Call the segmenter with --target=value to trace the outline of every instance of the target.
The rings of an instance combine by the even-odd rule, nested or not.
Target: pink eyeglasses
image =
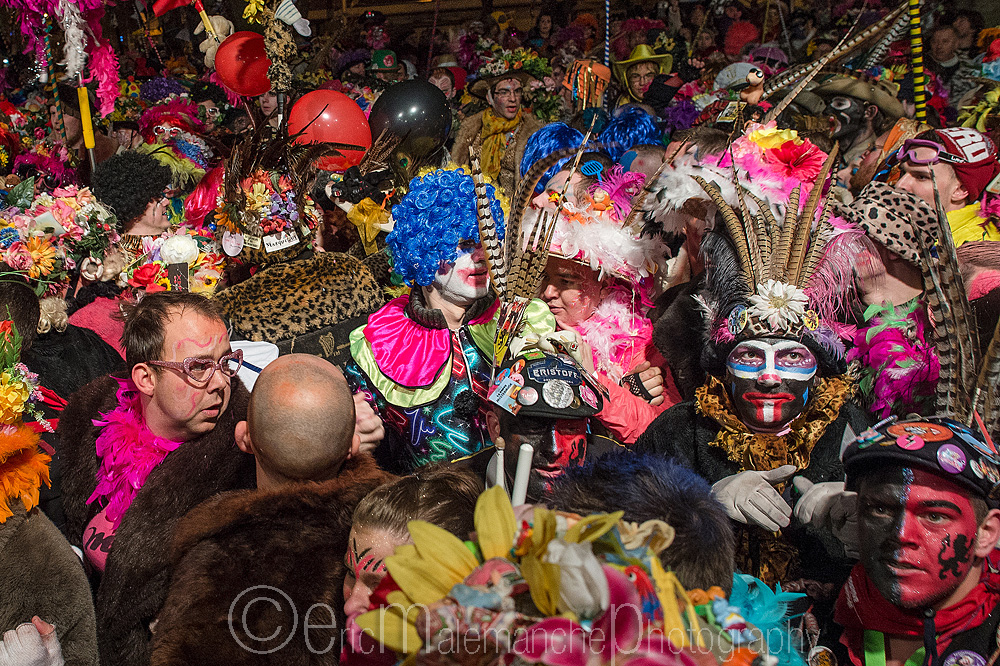
[[[228,378],[235,377],[243,363],[243,351],[239,349],[220,358],[218,362],[209,358],[199,357],[189,357],[180,362],[172,361],[147,361],[149,365],[164,367],[180,371],[196,382],[201,383],[209,382],[217,369]]]

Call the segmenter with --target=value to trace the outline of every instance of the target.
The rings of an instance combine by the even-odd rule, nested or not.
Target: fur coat
[[[339,658],[341,629],[346,625],[343,609],[344,560],[354,508],[369,491],[395,477],[380,470],[368,453],[347,461],[336,479],[320,484],[306,483],[273,491],[236,491],[220,495],[203,503],[180,521],[174,534],[170,590],[155,627],[152,666],[211,664],[335,664]],[[263,599],[272,599],[280,604],[279,609]],[[271,641],[250,638],[273,636]]]
[[[513,197],[516,186],[520,178],[520,165],[529,137],[545,124],[531,113],[522,110],[522,121],[517,130],[513,141],[508,144],[501,161],[501,170],[498,180],[500,186],[508,197]],[[469,165],[469,147],[480,140],[480,136],[483,126],[483,111],[464,119],[459,127],[451,154],[453,161],[460,165]]]
[[[97,624],[102,665],[138,665],[148,663],[150,650],[150,623],[154,620],[166,597],[169,578],[169,543],[174,526],[183,515],[202,502],[220,492],[255,487],[255,463],[253,457],[237,450],[234,437],[235,424],[245,418],[249,394],[235,377],[229,405],[213,431],[184,444],[169,454],[150,474],[129,508],[116,532],[97,594]],[[96,504],[85,503],[95,489],[99,463],[94,445],[100,430],[90,421],[116,407],[117,382],[112,377],[103,377],[90,383],[74,395],[62,415],[58,429],[61,445],[59,452],[63,463],[63,495],[69,540],[80,547],[85,527],[98,511]]]
[[[67,666],[95,666],[98,662],[94,609],[90,588],[80,560],[50,520],[37,508],[27,513],[19,499],[8,503],[14,514],[0,525],[0,634],[28,622],[35,615],[55,626]]]

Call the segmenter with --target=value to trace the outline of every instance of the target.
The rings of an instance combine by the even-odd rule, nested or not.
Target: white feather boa
[[[665,269],[665,257],[668,249],[658,237],[640,236],[636,230],[626,228],[608,212],[598,212],[589,207],[579,207],[568,201],[553,234],[550,248],[553,253],[585,263],[603,278],[610,275],[622,278],[636,286],[643,279]],[[524,224],[529,238],[543,209],[531,209],[525,217]]]

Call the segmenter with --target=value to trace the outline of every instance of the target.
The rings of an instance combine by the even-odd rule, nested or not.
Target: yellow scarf
[[[496,115],[492,108],[483,111],[483,127],[480,135],[481,141],[481,165],[484,174],[493,180],[497,180],[501,169],[502,158],[508,143],[508,135],[516,130],[521,121],[521,111],[514,119],[508,120]]]
[[[956,248],[969,241],[1000,241],[1000,232],[993,222],[980,216],[981,210],[980,204],[976,202],[965,207],[948,213],[947,216]]]

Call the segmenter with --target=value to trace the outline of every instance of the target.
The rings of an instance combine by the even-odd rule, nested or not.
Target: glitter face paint
[[[945,478],[919,469],[899,468],[888,477],[864,480],[859,490],[859,525],[862,562],[871,580],[886,599],[899,607],[913,609],[929,607],[948,598],[959,587],[971,570],[978,528],[968,491]]]
[[[752,430],[760,432],[777,432],[801,413],[809,397],[809,389],[817,371],[817,359],[806,346],[796,341],[772,338],[745,341],[737,345],[728,356],[726,382],[737,416]]]

